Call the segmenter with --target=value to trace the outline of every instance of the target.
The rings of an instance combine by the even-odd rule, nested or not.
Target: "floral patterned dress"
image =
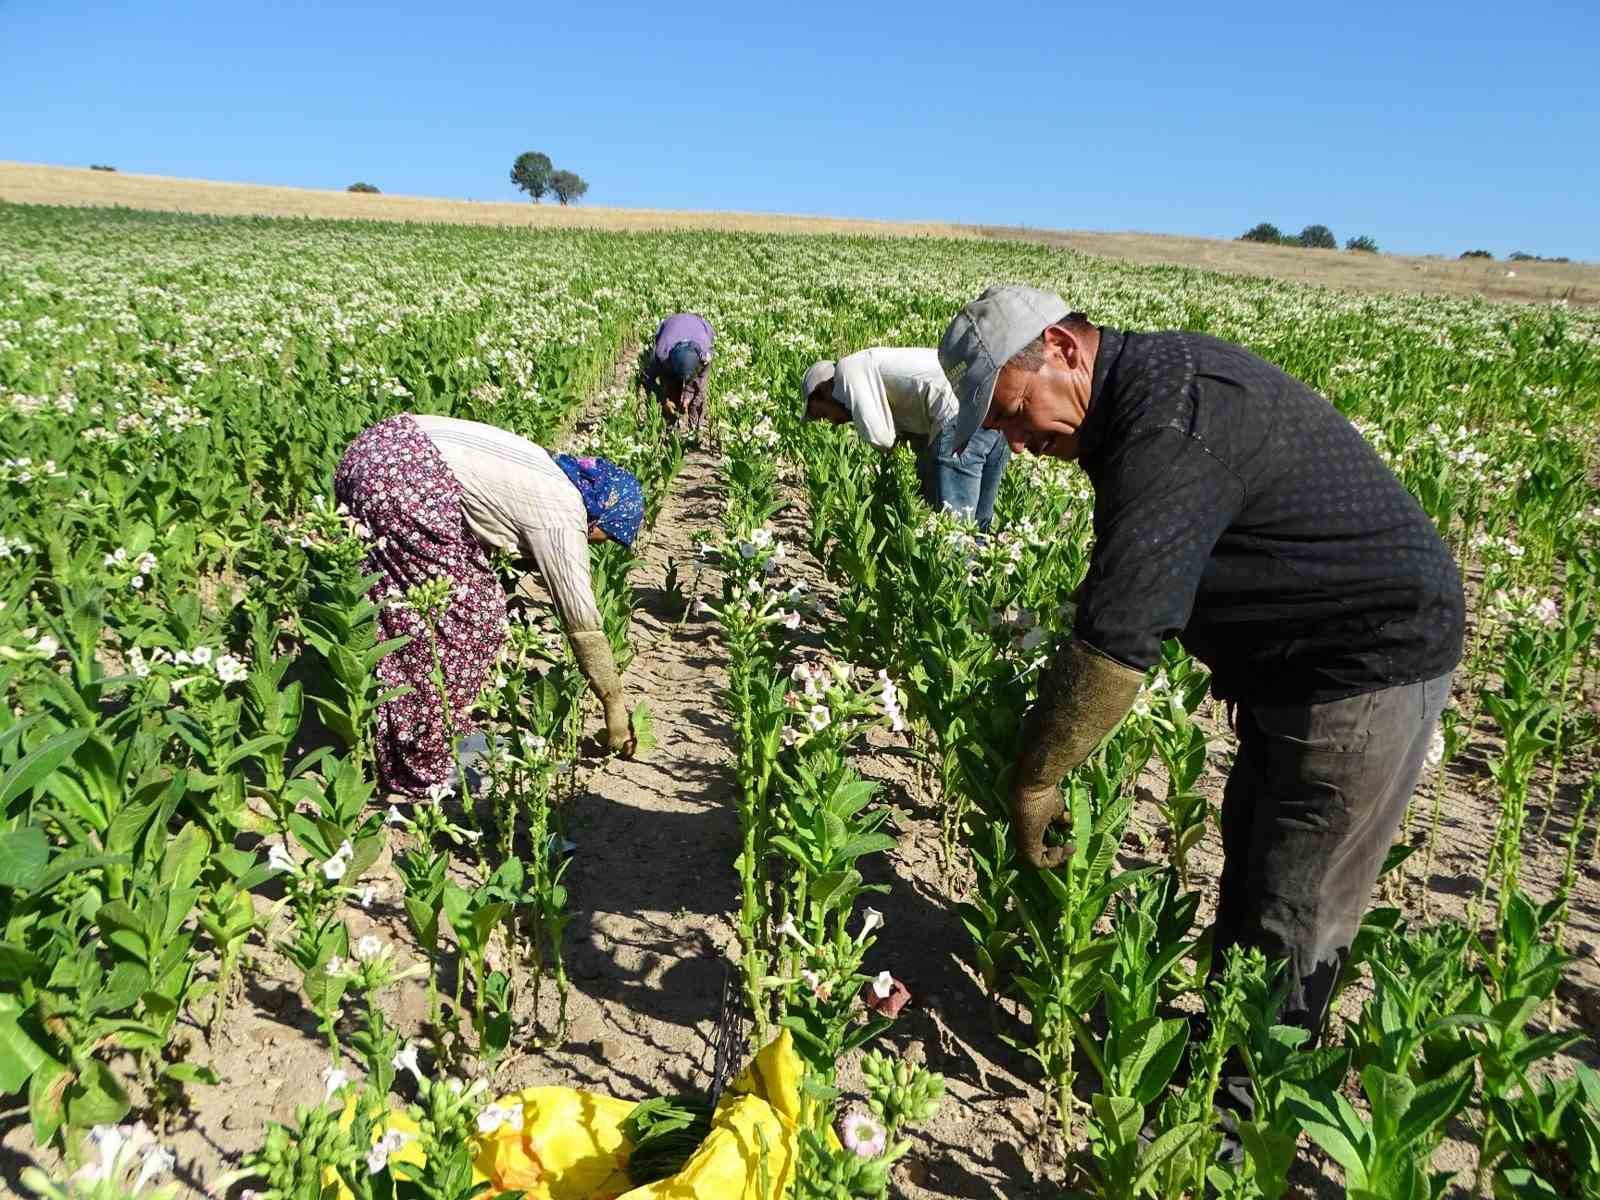
[[[409,588],[445,576],[455,585],[451,601],[437,621],[436,640],[454,731],[458,736],[472,729],[468,714],[502,648],[506,634],[506,600],[483,547],[465,525],[460,484],[432,442],[409,415],[397,415],[372,426],[350,443],[335,472],[335,495],[369,531],[371,546],[364,569],[381,575],[370,595],[382,608],[378,619],[382,638],[410,636],[412,640],[380,661],[376,672],[385,689],[409,685],[412,691],[381,706],[377,720],[376,751],[380,783],[387,791],[417,796],[451,780],[455,757],[446,735],[443,706],[434,679],[434,645],[422,616],[397,602]]]

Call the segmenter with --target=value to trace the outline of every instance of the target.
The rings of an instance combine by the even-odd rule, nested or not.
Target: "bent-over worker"
[[[941,341],[940,358],[960,400],[956,444],[981,429],[997,431],[1016,449],[1078,461],[1093,485],[1095,543],[1071,639],[1062,646],[1026,719],[1009,796],[1018,850],[1036,867],[1054,866],[1067,851],[1045,843],[1045,831],[1066,821],[1058,784],[1121,721],[1166,638],[1175,637],[1210,670],[1212,693],[1235,707],[1238,753],[1226,783],[1221,819],[1224,854],[1214,938],[1214,971],[1232,946],[1254,947],[1287,964],[1288,995],[1282,1019],[1320,1034],[1330,995],[1421,770],[1463,646],[1464,598],[1456,565],[1430,519],[1349,421],[1312,389],[1246,349],[1198,333],[1132,332],[1096,326],[1048,291],[1007,285],[991,288],[956,315]]]
[[[1002,475],[1013,452],[1002,436],[995,431],[979,429],[959,453],[953,445],[957,400],[942,372],[937,350],[918,348],[866,348],[836,361],[817,361],[806,372],[801,383],[806,418],[853,424],[862,441],[886,454],[901,440],[916,449],[918,475],[924,500],[936,511],[948,510],[989,530]]]
[[[635,476],[603,459],[556,456],[518,435],[481,423],[439,416],[401,414],[381,421],[352,440],[335,473],[335,496],[367,530],[371,548],[363,567],[382,576],[371,590],[383,639],[411,635],[411,642],[380,660],[376,673],[386,689],[409,684],[413,690],[379,709],[376,751],[381,783],[388,791],[416,796],[450,779],[455,765],[433,681],[433,653],[425,624],[417,612],[392,602],[411,588],[444,575],[454,584],[450,603],[437,622],[438,651],[458,735],[471,729],[465,713],[475,701],[506,637],[506,599],[487,554],[494,549],[533,563],[551,594],[580,668],[604,708],[608,746],[629,755],[634,747],[621,684],[592,590],[589,543],[610,539],[631,547],[643,520],[643,495]]]
[[[689,430],[698,432],[703,422],[706,399],[706,385],[716,335],[708,320],[698,313],[684,312],[668,316],[658,327],[643,377],[646,390],[659,400],[669,424],[675,427],[685,421]]]

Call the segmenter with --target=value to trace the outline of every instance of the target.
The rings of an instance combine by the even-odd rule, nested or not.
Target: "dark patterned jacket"
[[[1102,328],[1088,414],[1081,429],[1081,463],[1094,486],[1096,546],[1079,598],[1075,635],[1116,660],[1143,670],[1159,658],[1161,639],[1175,637],[1213,671],[1212,693],[1225,700],[1315,703],[1443,675],[1461,659],[1465,605],[1457,567],[1431,521],[1356,429],[1324,397],[1251,352],[1209,336],[1184,332],[1134,333]]]

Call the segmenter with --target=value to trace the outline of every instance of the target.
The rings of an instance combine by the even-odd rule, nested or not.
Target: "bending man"
[[[438,651],[457,735],[471,730],[467,716],[506,637],[506,600],[487,553],[495,549],[534,563],[551,594],[580,667],[604,709],[609,746],[628,755],[634,749],[620,681],[593,595],[588,544],[609,539],[631,546],[643,520],[643,493],[635,476],[603,459],[559,457],[517,435],[490,426],[447,417],[401,414],[366,429],[346,450],[335,473],[335,495],[368,530],[372,547],[363,567],[382,576],[372,589],[383,639],[411,635],[411,642],[378,662],[377,673],[385,689],[408,685],[413,689],[379,709],[376,748],[380,781],[387,791],[416,796],[450,779],[455,765],[433,679],[433,658],[427,628],[418,613],[392,602],[412,587],[446,576],[453,584],[451,599],[437,622]]]
[[[935,349],[869,348],[834,362],[820,361],[808,368],[802,382],[806,418],[853,424],[862,441],[886,454],[901,440],[915,447],[923,498],[937,511],[949,510],[989,530],[1002,476],[1012,451],[999,432],[977,429],[959,453],[953,446],[957,400],[945,378]]]
[[[1071,640],[1062,648],[1026,721],[1009,797],[1018,850],[1036,867],[1055,866],[1066,850],[1045,843],[1046,830],[1065,821],[1058,785],[1123,717],[1165,638],[1174,637],[1210,668],[1214,695],[1235,705],[1239,751],[1226,784],[1221,819],[1224,854],[1215,932],[1215,970],[1230,946],[1254,946],[1287,965],[1289,992],[1282,1019],[1320,1033],[1332,990],[1420,772],[1463,645],[1464,601],[1457,568],[1429,518],[1350,423],[1322,396],[1253,353],[1209,336],[1184,332],[1136,333],[1095,326],[1051,293],[1011,286],[991,288],[954,318],[941,341],[940,358],[961,402],[956,444],[980,429],[999,431],[1015,449],[1079,461],[1093,485],[1095,544]]]

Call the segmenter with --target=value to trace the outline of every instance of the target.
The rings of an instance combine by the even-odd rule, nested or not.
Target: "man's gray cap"
[[[836,363],[830,360],[819,360],[811,365],[805,373],[802,382],[802,402],[808,401],[813,391],[823,383],[833,378],[836,373]]]
[[[957,453],[963,450],[988,414],[999,372],[1011,358],[1037,338],[1043,330],[1069,315],[1069,308],[1058,294],[1023,285],[992,285],[960,311],[947,328],[938,347],[939,362],[959,402],[954,443]]]

